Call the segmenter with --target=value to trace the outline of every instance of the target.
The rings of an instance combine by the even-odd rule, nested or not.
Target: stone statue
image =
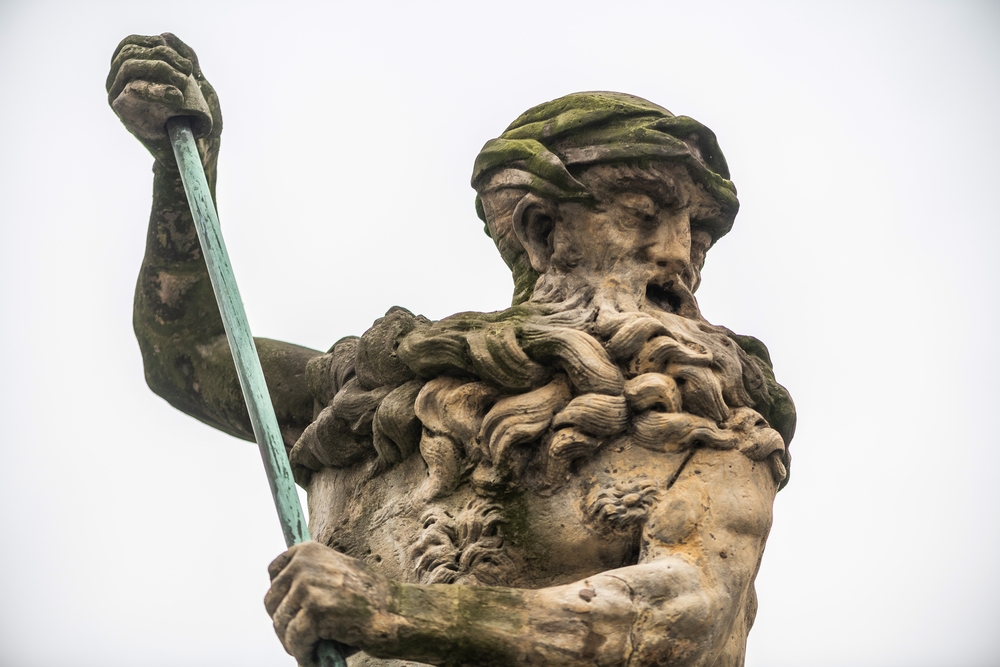
[[[326,354],[284,342],[256,339],[297,482],[308,490],[312,542],[296,546],[274,560],[265,604],[283,646],[303,665],[314,664],[313,648],[323,638],[352,647],[351,665],[743,665],[746,638],[757,610],[754,582],[771,522],[773,498],[787,480],[795,413],[787,392],[775,382],[765,345],[704,320],[694,296],[708,249],[732,227],[739,201],[714,134],[702,124],[634,96],[596,91],[569,95],[530,109],[480,151],[473,173],[477,213],[514,277],[513,306],[498,313],[460,313],[436,322],[393,307],[362,336],[340,339]],[[199,143],[213,188],[222,126],[218,98],[199,68],[195,53],[173,35],[125,38],[115,55],[108,81],[109,102],[126,126],[154,155],[154,197],[147,247],[135,296],[135,325],[149,386],[179,410],[238,438],[254,439],[163,123],[200,95],[211,125]]]

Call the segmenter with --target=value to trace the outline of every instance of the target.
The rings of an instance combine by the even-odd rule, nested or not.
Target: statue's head
[[[703,447],[738,449],[755,461],[768,461],[776,484],[785,480],[789,460],[784,446],[794,429],[794,412],[784,390],[774,383],[763,345],[702,320],[694,296],[707,249],[731,228],[738,208],[736,192],[713,134],[701,124],[630,95],[599,92],[573,94],[529,110],[480,152],[473,175],[478,211],[515,279],[515,306],[495,313],[463,312],[434,323],[401,309],[393,309],[360,338],[343,339],[327,354],[309,361],[307,383],[323,409],[292,449],[291,457],[301,484],[323,467],[347,467],[369,457],[373,473],[398,464],[419,450],[428,474],[412,497],[424,502],[450,494],[466,479],[484,497],[514,488],[550,493],[571,478],[575,464],[613,441],[668,453]]]
[[[607,92],[575,93],[538,106],[522,114],[500,137],[487,142],[477,158],[471,183],[477,191],[477,211],[515,278],[514,304],[530,300],[552,303],[583,295],[624,311],[658,309],[694,318],[698,313],[694,295],[707,249],[731,228],[738,208],[736,191],[713,132],[693,119],[677,115],[636,96]]]

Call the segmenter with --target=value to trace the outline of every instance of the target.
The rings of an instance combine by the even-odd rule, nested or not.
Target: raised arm
[[[214,199],[222,121],[218,97],[200,70],[195,52],[170,33],[156,36],[131,36],[122,41],[114,55],[107,83],[109,102],[126,127],[155,157],[153,197],[145,254],[135,292],[134,327],[143,358],[146,380],[151,389],[178,409],[218,429],[241,438],[254,439],[225,334],[164,123],[171,116],[198,113],[201,133],[198,144]],[[270,393],[286,444],[291,446],[312,419],[313,400],[305,384],[305,363],[320,352],[279,341],[255,339]]]

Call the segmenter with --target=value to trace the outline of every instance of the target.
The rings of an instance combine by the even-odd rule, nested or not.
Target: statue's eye
[[[618,198],[618,203],[631,214],[636,222],[649,222],[655,219],[659,211],[659,208],[652,198],[646,195],[638,193],[622,193]]]
[[[661,197],[659,201],[661,207],[670,210],[675,210],[684,206],[679,197],[675,194],[671,194],[667,196]]]

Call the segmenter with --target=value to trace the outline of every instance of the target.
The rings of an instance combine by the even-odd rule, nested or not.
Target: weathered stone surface
[[[320,637],[359,648],[350,665],[740,665],[757,604],[753,585],[770,525],[774,494],[787,480],[795,407],[774,377],[764,344],[703,320],[695,296],[707,250],[732,227],[738,204],[724,159],[711,130],[639,98],[615,93],[578,93],[533,108],[482,149],[473,173],[478,212],[514,277],[514,306],[498,313],[461,313],[435,323],[395,307],[362,336],[341,340],[327,354],[264,338],[257,343],[298,482],[308,489],[313,542],[293,548],[275,560],[266,605],[285,648],[306,665]],[[197,104],[211,116],[202,154],[213,177],[222,122],[216,97],[202,75],[193,52],[173,36],[126,38],[113,60],[108,101],[157,159],[149,242],[136,296],[135,325],[150,386],[175,406],[220,429],[250,439],[250,428],[178,179],[152,126]],[[198,82],[201,102],[189,99],[191,81]]]

